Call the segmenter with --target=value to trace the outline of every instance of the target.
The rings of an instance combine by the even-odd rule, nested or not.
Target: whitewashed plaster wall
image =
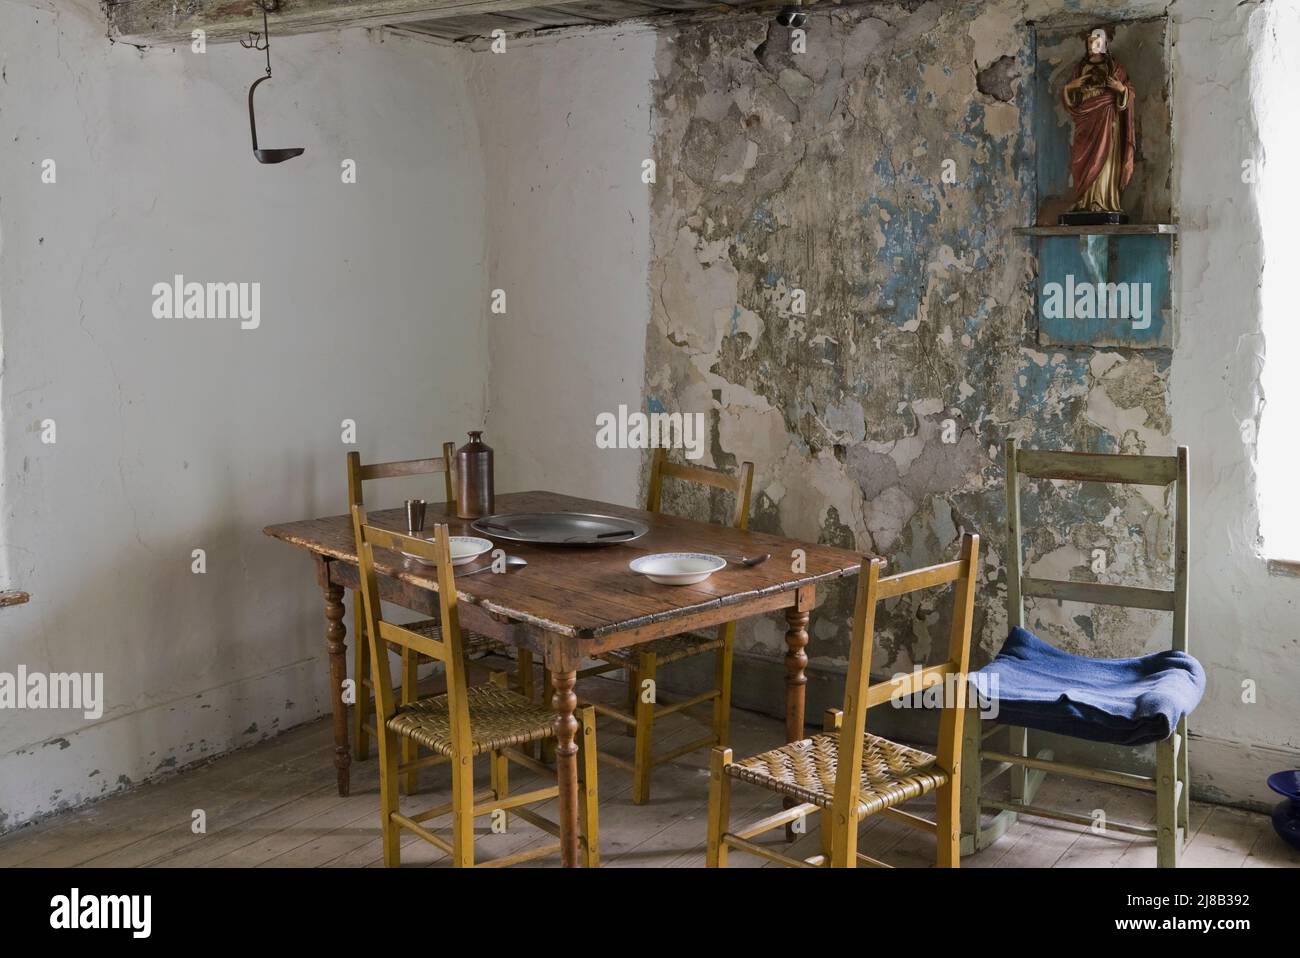
[[[264,88],[267,144],[307,144],[309,154],[278,169],[254,167],[247,153],[242,94],[257,65],[238,48],[213,48],[202,62],[178,52],[108,49],[99,28],[0,2],[6,85],[0,85],[0,334],[3,338],[4,582],[33,591],[33,604],[0,614],[0,667],[108,669],[110,712],[92,727],[63,713],[35,714],[0,730],[0,814],[16,821],[325,712],[319,604],[303,558],[259,535],[266,521],[328,511],[341,493],[337,453],[323,453],[346,415],[359,419],[363,454],[383,454],[394,434],[424,448],[483,420],[498,451],[498,489],[556,487],[630,503],[640,480],[641,456],[595,449],[595,413],[643,403],[650,265],[649,192],[640,181],[641,160],[653,155],[650,83],[656,72],[654,30],[622,27],[511,43],[507,54],[447,50],[409,40],[376,46],[360,34],[277,41],[276,80]],[[1210,690],[1193,723],[1197,794],[1235,802],[1263,802],[1262,773],[1297,762],[1296,581],[1268,575],[1257,548],[1254,464],[1239,423],[1259,414],[1261,340],[1258,196],[1240,182],[1240,160],[1256,154],[1264,4],[1179,0],[1169,6],[1174,107],[1174,204],[1183,225],[1175,267],[1179,321],[1169,381],[1170,442],[1193,446],[1192,646],[1210,671]],[[201,279],[262,279],[265,317],[262,330],[189,329],[149,318],[147,286],[177,270]],[[1048,0],[1006,1],[980,21],[1014,24],[1050,13]],[[17,186],[47,156],[69,156],[50,195]],[[1080,13],[1153,15],[1166,5],[1097,1]],[[361,182],[338,193],[338,161],[357,157]],[[46,544],[79,534],[87,541],[56,565]],[[40,446],[36,424],[47,415],[59,419],[59,444]],[[190,548],[209,548],[209,575],[189,576]],[[408,374],[433,370],[426,394],[411,401]],[[485,314],[491,289],[507,291],[506,315]],[[1258,682],[1259,705],[1240,703],[1243,678]],[[973,38],[988,60],[1002,41],[993,33]],[[358,385],[349,353],[378,374]]]
[[[649,315],[649,186],[642,182],[642,161],[652,156],[649,87],[657,38],[652,30],[635,26],[570,34],[561,38],[510,42],[505,53],[471,52],[469,82],[477,118],[487,185],[488,287],[506,292],[506,314],[488,316],[490,361],[487,441],[496,448],[497,490],[556,489],[629,505],[637,499],[642,459],[637,450],[598,449],[595,442],[597,413],[642,409],[646,328]]]
[[[3,445],[0,582],[32,593],[31,603],[0,614],[0,670],[104,672],[106,708],[98,722],[67,711],[6,711],[0,726],[0,830],[327,713],[322,606],[307,556],[261,534],[267,523],[344,511],[344,451],[356,447],[367,458],[414,456],[483,421],[486,393],[483,172],[459,54],[422,44],[379,43],[363,31],[273,40],[274,79],[258,89],[262,145],[307,147],[303,158],[263,167],[251,157],[245,95],[264,62],[236,45],[140,51],[105,41],[103,20],[0,1],[0,324]],[[178,273],[197,281],[261,282],[261,328],[241,331],[235,321],[154,319],[151,286]],[[207,574],[191,574],[191,550],[206,549]],[[340,442],[343,419],[358,423],[357,446]],[[39,423],[55,419],[57,443],[42,444]],[[357,161],[357,184],[341,183],[343,159]],[[43,159],[56,160],[57,183],[41,184]]]
[[[1243,423],[1257,423],[1264,399],[1259,380],[1265,362],[1294,365],[1295,356],[1270,355],[1261,313],[1261,272],[1266,252],[1261,243],[1259,186],[1242,182],[1243,161],[1261,159],[1260,126],[1267,123],[1300,124],[1292,89],[1280,98],[1268,70],[1277,57],[1295,57],[1294,46],[1278,47],[1268,28],[1270,16],[1282,14],[1285,4],[1226,2],[1222,0],[1181,0],[1171,5],[1174,108],[1174,203],[1182,224],[1175,264],[1179,317],[1171,374],[1170,401],[1174,439],[1192,448],[1192,546],[1190,621],[1192,649],[1207,668],[1207,694],[1192,723],[1194,780],[1201,796],[1268,805],[1274,798],[1261,781],[1267,772],[1298,765],[1300,744],[1300,631],[1296,627],[1300,580],[1271,574],[1260,547],[1255,443],[1243,441]],[[1269,168],[1267,176],[1294,176],[1293,170]],[[1294,444],[1294,428],[1275,439]]]

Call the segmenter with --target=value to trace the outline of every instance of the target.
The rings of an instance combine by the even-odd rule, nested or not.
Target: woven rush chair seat
[[[725,766],[727,775],[829,810],[834,798],[838,745],[838,736],[824,733]],[[949,775],[935,765],[936,756],[865,732],[861,788],[857,811],[859,819],[918,797],[948,782]]]
[[[553,713],[549,708],[532,702],[517,692],[492,685],[468,687],[467,694],[471,732],[471,753],[476,756],[495,750],[542,740],[554,734],[552,727]],[[396,713],[386,723],[388,728],[441,755],[452,756],[454,748],[446,694],[399,706]]]
[[[602,653],[598,656],[601,660],[628,668],[635,668],[640,655],[648,653],[654,654],[658,665],[663,665],[721,648],[724,641],[718,634],[713,636],[690,633],[684,633],[625,648]]]

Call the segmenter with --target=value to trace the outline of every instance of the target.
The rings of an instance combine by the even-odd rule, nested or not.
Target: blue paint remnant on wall
[[[1077,447],[1074,437],[1076,410],[1069,401],[1048,402],[1048,397],[1057,396],[1074,388],[1082,390],[1082,384],[1088,382],[1090,355],[1081,353],[1071,353],[1053,357],[1041,366],[1032,360],[1022,363],[1015,381],[1015,389],[1024,408],[1033,412],[1028,418],[1034,428],[1024,444],[1029,447],[1048,448]]]
[[[1067,122],[1063,122],[1062,113],[1057,107],[1059,85],[1063,80],[1053,78],[1051,64],[1042,59],[1036,63],[1032,89],[1033,105],[1032,115],[1033,137],[1036,149],[1035,171],[1039,200],[1054,196],[1064,197],[1070,194],[1069,171],[1069,150],[1071,131]]]
[[[990,300],[984,299],[978,303],[973,313],[964,318],[964,326],[966,333],[973,338],[990,318]]]
[[[757,207],[752,213],[750,217],[752,224],[769,233],[776,231],[778,225],[775,215],[769,210],[762,207]]]
[[[883,312],[894,325],[901,326],[916,318],[921,296],[926,288],[926,260],[917,254],[932,242],[933,232],[939,220],[940,208],[937,201],[932,200],[922,209],[914,206],[903,209],[887,200],[877,198],[862,205],[863,216],[874,217],[885,240],[875,257],[885,269],[886,278],[875,297]]]
[[[653,414],[666,412],[666,408],[659,398],[651,395],[647,397],[646,403],[648,411]]]

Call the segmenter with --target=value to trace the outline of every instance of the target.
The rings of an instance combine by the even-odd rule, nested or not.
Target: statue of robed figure
[[[1136,145],[1136,94],[1125,69],[1108,51],[1107,33],[1102,27],[1088,33],[1086,54],[1078,63],[1062,92],[1063,103],[1074,124],[1070,150],[1070,163],[1075,199],[1070,211],[1059,216],[1061,225],[1125,224],[1128,219],[1120,204],[1120,193],[1133,176]]]

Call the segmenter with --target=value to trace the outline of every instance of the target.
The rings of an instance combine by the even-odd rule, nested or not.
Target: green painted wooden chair
[[[1188,645],[1187,622],[1189,530],[1188,449],[1180,446],[1175,456],[1108,455],[1044,450],[1019,450],[1014,439],[1006,443],[1008,528],[1007,572],[1009,628],[1024,627],[1024,597],[1033,597],[1161,611],[1172,613],[1172,650],[1185,653]],[[1052,580],[1030,577],[1023,573],[1020,534],[1020,476],[1043,479],[1175,487],[1173,590],[1139,588],[1104,583]],[[1184,713],[1168,737],[1156,742],[1156,767],[1154,777],[1056,761],[1049,749],[1030,754],[1028,729],[990,722],[982,728],[975,702],[964,728],[962,795],[962,854],[986,848],[1005,833],[1021,813],[1087,826],[1095,824],[1090,817],[1033,804],[1035,795],[1046,773],[1053,773],[1155,793],[1156,826],[1107,821],[1105,829],[1156,838],[1158,867],[1175,867],[1188,835],[1189,791],[1187,719]],[[1003,801],[983,795],[983,786],[1008,771],[1010,775],[1010,796]],[[1004,752],[988,748],[987,742],[1006,728],[1009,742]],[[996,813],[988,824],[981,819],[984,810]],[[995,763],[986,773],[982,762]]]

